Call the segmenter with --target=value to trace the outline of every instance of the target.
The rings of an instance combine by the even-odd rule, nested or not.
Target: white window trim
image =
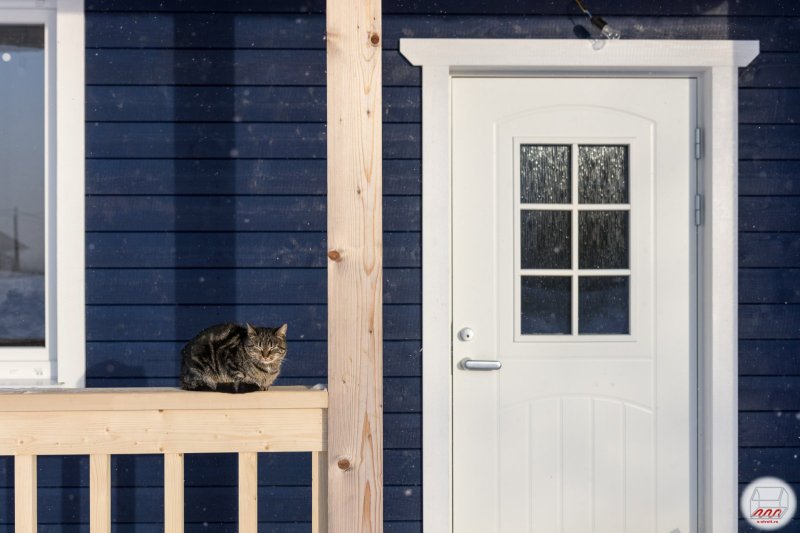
[[[25,387],[38,386],[83,387],[85,383],[85,271],[84,170],[85,166],[84,83],[85,30],[83,0],[0,0],[0,23],[44,23],[46,55],[45,92],[47,104],[45,134],[46,152],[48,159],[46,169],[46,289],[46,349],[32,349],[28,355],[18,348],[0,348],[0,387]]]
[[[600,75],[697,77],[698,81],[698,122],[704,133],[704,154],[698,167],[706,212],[698,240],[699,339],[698,460],[700,531],[727,532],[738,529],[738,403],[737,246],[738,68],[746,66],[759,54],[759,41],[622,40],[601,42],[598,50],[587,40],[426,39],[400,39],[400,52],[413,64],[422,67],[423,280],[423,516],[424,532],[452,532],[452,418],[451,355],[452,351],[451,262],[450,84],[452,75],[590,76]]]

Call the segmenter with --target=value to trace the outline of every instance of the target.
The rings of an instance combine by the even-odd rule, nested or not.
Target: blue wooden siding
[[[220,320],[290,323],[291,352],[282,383],[315,383],[326,379],[325,181],[325,75],[323,0],[87,0],[87,211],[88,385],[93,386],[175,385],[180,345],[201,327]],[[590,6],[632,38],[760,39],[763,54],[740,75],[740,482],[746,483],[757,475],[778,474],[800,485],[800,179],[800,9],[794,1],[596,1]],[[384,4],[385,339],[385,516],[387,533],[421,532],[420,151],[420,71],[406,63],[397,50],[400,37],[571,38],[576,24],[586,25],[570,1],[490,0],[387,0]],[[310,463],[303,454],[260,456],[263,530],[290,533],[308,531]],[[187,461],[187,531],[235,531],[235,459],[229,455],[191,456]],[[40,518],[43,532],[88,531],[88,461],[84,458],[41,458]],[[158,531],[162,518],[161,457],[115,457],[113,518],[119,531]],[[9,460],[0,460],[0,533],[11,531],[13,470]]]

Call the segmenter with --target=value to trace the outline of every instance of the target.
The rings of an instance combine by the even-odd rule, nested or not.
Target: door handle
[[[459,367],[463,370],[490,371],[502,369],[502,362],[495,360],[472,360],[467,358],[462,360],[459,364]]]

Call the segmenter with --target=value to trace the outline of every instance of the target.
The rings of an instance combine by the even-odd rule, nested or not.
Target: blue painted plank
[[[772,267],[777,268],[800,267],[800,234],[796,233],[739,233],[739,268],[760,267]]]
[[[790,483],[800,483],[800,447],[790,448],[744,448],[739,450],[739,481],[746,484],[759,477],[778,475]]]
[[[87,341],[94,341],[185,341],[212,324],[231,321],[239,323],[249,322],[263,325],[291,323],[293,327],[288,332],[288,339],[321,340],[326,339],[327,318],[326,307],[318,305],[287,305],[271,306],[249,305],[182,306],[170,305],[154,306],[150,305],[132,306],[109,305],[105,306],[88,306],[87,311]],[[417,305],[392,305],[385,308],[384,315],[384,337],[388,340],[413,340],[419,338],[421,325],[421,308]]]
[[[739,269],[739,303],[800,303],[800,269]]]
[[[300,303],[323,304],[327,303],[327,273],[325,269],[218,269],[208,270],[186,269],[88,269],[86,273],[86,292],[88,304],[164,304],[172,303],[189,304],[281,304]],[[383,278],[384,300],[385,304],[404,303],[421,303],[421,271],[417,269],[385,269]]]
[[[739,322],[739,339],[800,339],[800,305],[740,305],[738,310]]]
[[[325,233],[212,233],[90,233],[86,235],[87,257],[87,268],[217,268],[221,267],[240,268],[322,267],[327,265]],[[414,232],[384,233],[384,266],[389,267],[421,267],[421,234]]]
[[[86,48],[261,48],[306,49],[325,49],[325,17],[321,14],[299,16],[295,14],[252,14],[245,16],[215,12],[211,13],[160,13],[156,14],[124,13],[95,13],[86,17]]]
[[[325,86],[324,62],[326,53],[322,50],[140,50],[133,49],[112,50],[86,50],[86,83],[93,85],[140,85],[144,84],[189,85],[278,85]],[[145,64],[148,68],[136,68]]]
[[[141,122],[162,122],[168,119],[175,122],[212,122],[235,123],[264,122],[313,122],[324,123],[326,119],[326,91],[324,87],[179,87],[162,85],[158,86],[88,86],[86,94],[86,120],[90,122],[120,121]],[[383,93],[383,123],[421,122],[421,89],[417,87],[386,87]]]
[[[182,341],[168,342],[128,342],[112,340],[87,342],[87,375],[92,378],[109,378],[113,379],[136,378],[160,378],[177,376],[180,371],[179,361],[176,356],[184,344]],[[303,377],[308,378],[324,379],[327,372],[327,343],[323,341],[314,341],[292,340],[289,345],[289,356],[282,369],[282,376],[293,378]],[[421,343],[417,340],[410,341],[384,341],[384,377],[421,376]]]
[[[252,13],[246,16],[218,13],[96,13],[87,17],[87,48],[249,48],[282,49],[324,49],[324,14],[297,15]],[[548,16],[472,14],[466,15],[431,15],[427,16],[387,14],[383,20],[383,49],[397,49],[399,38],[575,38],[575,23],[588,27],[590,21],[572,16]],[[676,16],[668,19],[650,16],[615,16],[613,23],[627,39],[762,39],[762,51],[795,51],[800,45],[797,35],[800,30],[798,19],[785,19],[776,27],[774,20],[766,17],[698,17]]]
[[[183,160],[161,159],[88,159],[86,163],[86,193],[92,195],[122,195],[126,194],[155,195],[189,194],[196,195],[324,195],[326,191],[326,161],[321,159],[289,160],[241,159],[187,159]],[[383,186],[385,195],[419,195],[421,191],[421,160],[383,160]]]
[[[155,123],[90,123],[86,125],[87,158],[282,158],[300,158],[305,159],[324,158],[326,154],[325,127],[320,124],[193,124]]]
[[[740,305],[738,313],[739,317],[739,338],[744,339],[800,339],[800,306],[796,305]]]
[[[740,161],[739,166],[739,195],[759,196],[800,195],[800,161]]]
[[[739,158],[744,159],[800,159],[800,125],[741,125],[739,129]],[[796,66],[800,67],[800,63]]]
[[[326,230],[326,198],[321,196],[91,196],[86,198],[86,231],[125,231],[134,228],[138,231],[245,232],[279,231],[284,232],[320,232]],[[421,199],[415,196],[384,196],[383,201],[383,226],[386,231],[421,231]]]
[[[756,197],[739,197],[739,230],[754,232],[787,231],[800,231],[800,197],[771,197],[760,196]],[[800,128],[798,128],[798,143],[800,147]]]
[[[795,413],[800,413],[800,377],[754,376],[739,377],[739,411],[765,411],[769,410],[784,411]]]
[[[739,86],[745,88],[795,88],[800,87],[800,54],[796,53],[762,53],[747,67],[739,71]]]
[[[744,89],[739,91],[739,123],[744,124],[794,124],[800,122],[800,90],[794,89]],[[800,50],[800,43],[795,47]]]
[[[800,420],[795,416],[795,412],[772,411],[768,412],[739,412],[739,447],[790,447],[797,446],[800,433]]]
[[[86,121],[99,121],[162,122],[168,120],[176,122],[317,122],[324,123],[326,119],[326,92],[324,87],[179,87],[162,85],[158,86],[88,86],[86,94]]]
[[[86,82],[91,85],[218,85],[325,86],[325,50],[213,50],[95,49],[86,51]],[[397,51],[385,51],[383,55],[383,80],[385,85],[420,85],[420,68],[411,66]]]
[[[421,449],[421,414],[384,414],[384,449]]]
[[[768,376],[773,375],[800,376],[800,341],[794,340],[743,340],[739,341],[739,375],[753,375]]]
[[[95,123],[86,124],[87,158],[213,158],[256,158],[305,159],[324,158],[326,154],[325,124],[306,123],[292,124],[277,123],[255,124],[183,123]],[[416,124],[388,124],[383,127],[383,153],[386,158],[419,159],[421,154],[420,137],[420,126]]]
[[[598,0],[591,5],[595,13],[606,15],[676,15],[715,16],[769,15],[790,16],[798,14],[798,7],[783,0],[766,0],[754,4],[747,2],[698,2],[691,0],[677,0],[666,3],[642,4],[640,0]],[[86,11],[161,12],[212,11],[242,13],[324,13],[324,0],[273,0],[267,3],[250,0],[233,0],[223,3],[212,0],[140,0],[133,2],[122,0],[87,0]],[[510,0],[499,2],[491,0],[441,0],[434,2],[423,0],[387,0],[382,7],[385,14],[410,13],[421,15],[448,13],[503,14],[537,15],[556,14],[579,16],[575,4],[540,0],[536,1]]]

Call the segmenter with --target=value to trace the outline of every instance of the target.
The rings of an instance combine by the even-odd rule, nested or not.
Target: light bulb
[[[601,29],[601,33],[607,38],[613,40],[620,39],[621,35],[619,31],[615,28],[609,24],[607,24]]]

